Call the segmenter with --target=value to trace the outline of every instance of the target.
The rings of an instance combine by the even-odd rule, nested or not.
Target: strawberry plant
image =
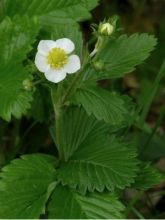
[[[157,44],[156,38],[152,35],[145,33],[127,35],[122,32],[117,16],[113,16],[97,25],[92,25],[93,33],[90,37],[92,41],[85,39],[80,25],[83,21],[91,19],[91,11],[99,4],[98,0],[70,0],[66,1],[60,0],[22,0],[1,0],[0,5],[1,9],[0,36],[0,116],[5,126],[9,123],[15,123],[13,138],[14,138],[10,152],[6,152],[4,161],[1,165],[0,180],[0,218],[27,219],[39,218],[62,219],[115,219],[126,217],[126,205],[121,196],[125,188],[139,189],[143,191],[161,182],[163,176],[150,163],[142,161],[139,156],[140,152],[133,137],[129,136],[129,128],[138,120],[139,114],[136,108],[136,103],[126,94],[112,88],[108,89],[103,82],[107,80],[116,80],[131,72],[148,58]],[[26,134],[21,138],[16,138],[18,128],[20,132],[22,120],[33,119],[33,125],[37,123],[44,123],[40,128],[44,132],[49,132],[53,145],[52,150],[40,151],[40,146],[36,146],[35,150],[26,151],[22,145],[29,141]],[[34,133],[30,140],[36,139],[38,135]],[[160,72],[164,71],[164,63]],[[41,134],[38,138],[43,139]]]

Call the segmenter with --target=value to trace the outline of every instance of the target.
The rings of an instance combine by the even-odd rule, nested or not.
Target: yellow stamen
[[[64,50],[60,48],[53,48],[49,53],[47,57],[47,61],[53,69],[59,69],[63,67],[67,62],[68,60],[68,56]]]

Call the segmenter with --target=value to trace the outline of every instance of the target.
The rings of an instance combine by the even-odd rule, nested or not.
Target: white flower
[[[61,81],[66,77],[67,73],[70,74],[74,73],[80,69],[80,61],[79,56],[72,54],[71,56],[70,53],[75,49],[75,45],[74,44],[70,39],[66,38],[62,38],[55,41],[51,40],[41,40],[39,43],[38,47],[38,51],[35,58],[35,64],[39,70],[40,71],[44,73],[46,78],[50,81],[56,83],[60,82]]]

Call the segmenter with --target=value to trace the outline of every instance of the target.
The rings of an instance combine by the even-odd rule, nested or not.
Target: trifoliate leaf
[[[28,79],[29,77],[27,70],[23,67],[22,63],[25,58],[27,53],[31,50],[31,45],[34,41],[38,30],[33,20],[29,21],[27,17],[17,17],[12,21],[8,18],[3,21],[0,25],[0,75],[0,116],[4,119],[8,121],[11,119],[11,115],[15,116],[16,118],[20,118],[26,111],[30,107],[30,103],[32,100],[32,92],[25,89],[23,84],[24,80]],[[32,30],[31,26],[35,27]]]
[[[133,188],[136,188],[142,190],[146,190],[160,183],[164,179],[163,176],[158,170],[148,163],[141,163],[140,166],[139,172],[137,174],[137,178],[136,176],[135,181],[132,185]]]
[[[24,155],[19,159],[13,160],[10,164],[3,168],[0,174],[1,179],[0,180],[0,218],[3,219],[34,219],[39,219],[40,215],[44,212],[45,208],[45,204],[51,192],[55,185],[56,178],[55,163],[55,158],[51,156],[42,154],[35,154],[31,155]]]
[[[108,135],[108,132],[104,124],[97,123],[89,133],[87,137],[84,140],[66,163],[62,163],[60,168],[58,170],[58,179],[62,181],[63,184],[67,184],[72,187],[77,188],[83,192],[84,192],[88,189],[90,191],[94,191],[95,189],[101,192],[106,188],[109,190],[114,190],[114,188],[118,188],[122,189],[130,185],[134,181],[135,173],[137,169],[136,165],[137,163],[135,158],[136,154],[135,152],[135,148],[127,145],[127,144],[120,142],[115,138]]]
[[[78,104],[81,104],[86,111],[89,115],[93,114],[98,120],[104,120],[104,121],[113,125],[119,124],[123,122],[127,113],[128,113],[125,104],[124,99],[117,94],[110,92],[99,87],[83,87],[79,89],[78,88],[75,94],[75,99]]]
[[[142,63],[150,54],[150,53],[154,48],[156,44],[156,40],[153,36],[146,34],[134,34],[130,36],[122,35],[116,39],[109,39],[102,50],[101,50],[97,56],[97,62],[103,63],[101,64],[105,67],[103,67],[102,71],[97,71],[95,75],[93,74],[88,73],[88,78],[95,79],[102,79],[116,77],[120,77],[127,73],[128,73],[134,70],[136,66]]]
[[[69,188],[58,185],[55,189],[51,197],[51,199],[48,205],[48,217],[52,219],[118,219],[123,218],[123,216],[121,212],[124,210],[124,207],[113,194],[108,193],[104,194],[94,193],[89,193],[85,196],[79,194],[74,191],[69,189]]]
[[[77,150],[77,149],[80,145],[85,139],[97,123],[98,123],[94,117],[88,117],[88,116],[85,111],[82,108],[70,107],[66,109],[65,109],[64,113],[63,113],[61,121],[62,125],[62,134],[61,132],[62,138],[60,148],[60,149],[63,153],[65,161],[67,161],[70,156],[72,156],[73,152]]]
[[[27,15],[31,17],[34,16],[43,16],[51,14],[49,15],[55,18],[54,19],[54,20],[58,18],[69,18],[73,19],[77,21],[81,21],[90,18],[90,13],[88,12],[98,5],[98,0],[66,0],[45,0],[41,2],[40,0],[30,0],[32,1],[27,0],[21,1],[23,0],[17,0],[13,1],[9,0],[6,0],[5,3],[6,14],[9,16],[13,16],[16,14],[23,15]]]

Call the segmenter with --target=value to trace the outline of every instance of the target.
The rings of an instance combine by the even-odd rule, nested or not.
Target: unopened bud
[[[110,36],[113,32],[114,30],[114,26],[107,22],[108,23],[104,23],[100,25],[99,29],[99,33],[103,34],[104,35]]]
[[[102,70],[104,67],[104,63],[101,61],[97,61],[93,62],[93,65],[96,70]]]
[[[30,79],[25,79],[23,82],[23,86],[25,90],[30,91],[32,90],[33,86],[33,85]]]

